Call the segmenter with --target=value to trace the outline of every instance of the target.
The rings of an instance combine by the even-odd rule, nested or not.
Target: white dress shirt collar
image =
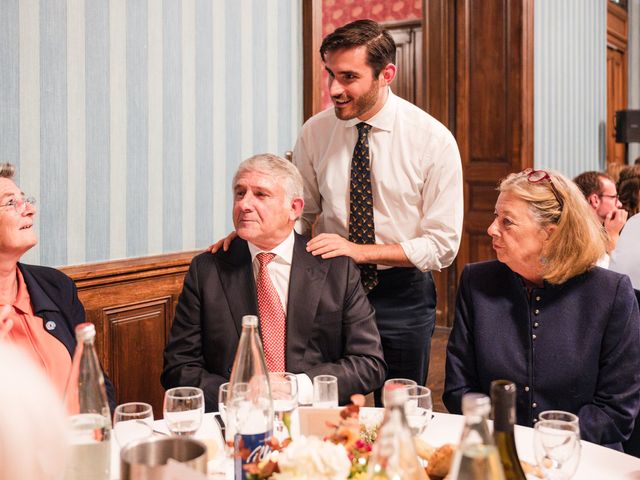
[[[294,230],[292,230],[287,238],[273,249],[266,251],[259,248],[250,242],[247,242],[250,251],[252,262],[254,261],[258,253],[274,253],[276,256],[275,260],[291,265],[295,240]]]
[[[388,87],[388,95],[384,105],[379,112],[369,119],[364,122],[377,129],[385,131],[392,131],[397,105],[397,98],[391,91],[390,87]],[[343,121],[344,127],[347,128],[353,127],[363,121],[358,118],[354,118],[349,120]]]

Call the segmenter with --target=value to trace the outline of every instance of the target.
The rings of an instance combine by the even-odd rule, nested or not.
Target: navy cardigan
[[[461,397],[468,392],[489,393],[492,379],[509,379],[517,384],[517,424],[532,426],[540,412],[551,409],[570,411],[579,416],[581,435],[584,440],[620,449],[620,443],[630,435],[640,404],[640,316],[634,292],[627,276],[596,267],[560,285],[545,284],[543,288],[533,289],[529,297],[522,278],[498,261],[466,265],[461,277],[456,307],[456,318],[447,349],[445,388],[443,401],[451,413],[461,413]]]
[[[18,267],[22,273],[28,290],[34,314],[42,318],[45,330],[59,340],[67,349],[72,358],[76,346],[75,329],[77,325],[86,321],[85,311],[82,304],[78,298],[76,286],[70,278],[61,272],[52,268],[18,263]],[[112,384],[105,373],[105,382],[110,409],[114,410],[116,405],[114,389]]]

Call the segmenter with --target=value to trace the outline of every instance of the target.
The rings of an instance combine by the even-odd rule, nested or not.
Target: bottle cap
[[[86,322],[79,324],[75,327],[75,332],[77,341],[81,342],[94,339],[95,338],[96,332],[94,323]]]
[[[258,323],[258,317],[254,315],[246,315],[242,317],[242,326],[245,327],[257,327]]]
[[[462,410],[464,415],[471,415],[488,416],[491,409],[491,402],[488,396],[480,393],[468,393],[463,396],[462,403]]]

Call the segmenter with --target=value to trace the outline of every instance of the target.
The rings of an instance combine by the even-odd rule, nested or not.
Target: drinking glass
[[[226,382],[219,387],[218,394],[218,411],[213,414],[218,417],[217,419],[221,436],[223,440],[223,444],[225,445],[225,452],[227,456],[231,456],[233,453],[233,436],[228,426],[227,413],[227,408],[229,401],[230,383]]]
[[[269,378],[274,410],[274,414],[273,435],[281,442],[288,438],[293,438],[299,430],[297,413],[298,405],[298,390],[297,379],[295,375],[287,372],[269,372]]]
[[[143,439],[151,436],[153,432],[153,423],[154,419],[151,405],[141,402],[132,402],[123,404],[117,406],[114,413],[113,424],[114,434],[119,445],[123,447],[128,443],[134,440]]]
[[[204,412],[204,399],[203,392],[200,388],[194,387],[177,387],[166,391],[164,399],[164,418],[168,428],[174,435],[181,436],[188,436],[192,435],[197,431],[201,424]]]
[[[332,408],[338,406],[338,387],[337,378],[332,375],[319,375],[313,378],[313,406],[321,408]]]
[[[536,423],[534,429],[534,451],[538,465],[550,480],[567,480],[573,476],[579,463],[581,448],[579,429],[575,423],[561,420],[541,420]]]
[[[382,402],[384,406],[386,404],[386,400],[387,390],[401,387],[408,388],[413,386],[417,386],[417,382],[413,380],[404,378],[393,378],[385,381],[382,392]]]
[[[407,387],[408,396],[405,405],[405,412],[409,426],[414,436],[421,435],[426,429],[431,419],[433,408],[431,390],[424,386],[418,386],[416,385]]]
[[[575,424],[579,430],[579,421],[578,416],[572,413],[564,411],[558,410],[548,410],[540,413],[538,417],[539,420],[557,420],[564,421]]]

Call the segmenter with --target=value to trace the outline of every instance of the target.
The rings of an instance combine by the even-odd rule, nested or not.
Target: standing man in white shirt
[[[396,46],[390,34],[372,20],[359,20],[339,28],[323,40],[320,53],[329,77],[329,88],[334,108],[325,110],[308,120],[303,127],[294,150],[293,160],[304,178],[305,203],[301,221],[304,232],[315,234],[307,245],[308,252],[326,258],[349,256],[361,267],[363,284],[374,307],[388,369],[387,378],[402,377],[424,384],[427,376],[431,338],[435,323],[436,296],[431,270],[438,271],[452,264],[459,247],[463,216],[463,189],[461,161],[455,138],[442,124],[414,105],[394,95],[389,87],[396,74],[395,58]]]

